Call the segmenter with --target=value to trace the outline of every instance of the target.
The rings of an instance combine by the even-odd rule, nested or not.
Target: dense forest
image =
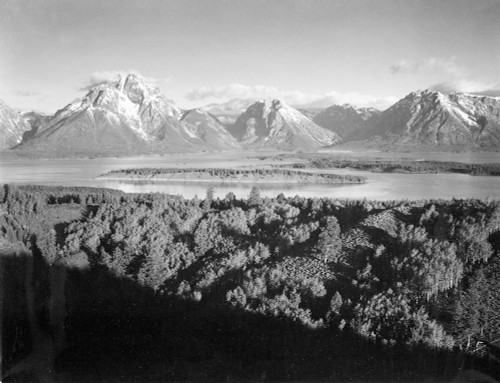
[[[294,197],[262,198],[255,186],[247,199],[237,199],[230,193],[223,199],[214,198],[211,188],[204,199],[189,199],[161,194],[129,194],[102,189],[5,185],[0,192],[0,239],[3,304],[3,381],[43,381],[212,381],[327,379],[334,381],[395,381],[450,380],[460,371],[473,368],[498,378],[500,323],[500,202],[489,200],[387,201],[317,199]]]
[[[347,159],[327,157],[319,157],[304,155],[303,158],[308,159],[307,163],[302,162],[284,166],[296,168],[313,168],[324,169],[347,168],[366,171],[381,172],[428,173],[453,173],[488,176],[500,176],[500,163],[472,164],[447,161],[417,160],[409,159],[397,159],[393,160],[383,159]]]
[[[328,181],[330,183],[366,183],[366,177],[351,175],[340,175],[328,173],[309,172],[275,168],[258,168],[252,169],[230,168],[133,168],[125,169],[113,170],[101,176],[105,178],[110,177],[122,176],[129,177],[152,177],[164,175],[195,173],[208,175],[212,177],[217,177],[223,180],[227,180],[241,176],[254,176],[263,177],[270,180],[277,177],[295,177],[298,181],[300,177],[314,177],[318,180],[320,179]]]

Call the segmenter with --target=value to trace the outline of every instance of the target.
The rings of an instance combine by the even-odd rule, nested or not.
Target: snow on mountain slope
[[[392,144],[410,144],[440,146],[461,146],[483,148],[500,148],[500,98],[481,96],[476,96],[458,93],[446,95],[434,91],[426,90],[411,93],[391,107],[380,114],[373,125],[364,131],[360,138],[372,142],[377,141]]]
[[[128,153],[174,151],[184,151],[203,150],[207,147],[202,140],[191,134],[185,126],[178,121],[181,116],[180,110],[162,95],[159,89],[134,73],[119,78],[115,81],[103,83],[91,88],[85,97],[70,104],[60,110],[50,119],[40,126],[36,135],[19,146],[20,149],[29,150],[57,151],[70,152],[74,150],[80,152],[97,152],[101,153],[121,151]]]
[[[23,133],[30,130],[31,126],[27,118],[22,115],[11,108],[0,99],[0,150],[10,148],[20,143],[22,139]]]
[[[240,148],[241,146],[238,142],[215,116],[202,109],[193,109],[185,112],[182,117],[181,120],[194,137],[198,137],[213,148],[219,150]]]
[[[317,125],[297,110],[282,103],[278,100],[269,101],[263,100],[255,103],[248,108],[244,113],[240,115],[231,129],[231,133],[247,148],[258,149],[303,150],[313,150],[323,146],[328,146],[334,144],[340,140],[339,136],[333,132],[323,128]]]

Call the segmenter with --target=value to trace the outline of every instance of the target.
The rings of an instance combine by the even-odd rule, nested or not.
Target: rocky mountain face
[[[333,132],[319,126],[295,109],[282,103],[278,100],[266,101],[259,101],[250,106],[244,113],[239,116],[234,125],[230,130],[236,139],[241,142],[244,147],[252,149],[302,150],[312,150],[331,145],[339,141],[340,137]]]
[[[31,128],[30,130],[23,133],[22,140],[25,141],[32,138],[37,134],[40,127],[45,123],[50,120],[51,116],[46,115],[32,111],[28,112],[21,112],[21,116],[28,122]]]
[[[208,146],[180,122],[181,111],[161,93],[159,89],[135,74],[130,74],[114,81],[100,84],[90,89],[83,99],[72,103],[60,110],[51,118],[40,125],[33,137],[23,142],[18,148],[28,150],[67,152],[111,153],[118,152],[131,153],[205,150]]]
[[[198,137],[215,150],[230,149],[240,148],[241,146],[237,140],[233,137],[217,117],[203,109],[197,109],[189,110],[183,113],[181,120],[187,128],[194,136]]]
[[[445,147],[498,148],[500,144],[500,98],[496,97],[476,96],[458,93],[446,95],[433,91],[427,90],[425,91],[413,92],[379,115],[374,123],[362,132],[359,138],[374,143],[441,146]]]
[[[373,108],[356,108],[349,104],[345,104],[343,105],[334,105],[314,114],[312,118],[315,123],[338,134],[344,139],[351,139],[363,134],[363,131],[375,123],[380,111]]]
[[[11,108],[0,99],[0,150],[10,148],[20,143],[25,132],[30,130],[31,126],[28,119],[20,113],[17,112]]]

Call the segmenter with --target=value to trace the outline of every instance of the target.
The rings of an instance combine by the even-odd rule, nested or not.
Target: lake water
[[[0,183],[101,187],[122,190],[126,192],[160,192],[182,195],[187,198],[196,196],[204,197],[209,186],[215,186],[215,196],[224,197],[228,192],[232,192],[238,197],[247,197],[252,186],[252,183],[238,184],[215,184],[204,182],[138,181],[120,181],[95,179],[95,177],[114,169],[149,167],[216,167],[265,166],[276,162],[270,159],[258,159],[255,154],[262,158],[263,153],[254,154],[250,153],[191,154],[160,157],[112,158],[104,159],[34,160],[0,160]],[[393,174],[375,173],[345,169],[329,171],[338,174],[354,174],[368,177],[368,183],[360,185],[280,184],[256,184],[261,190],[261,195],[274,197],[280,193],[290,196],[320,197],[386,200],[395,199],[480,198],[490,197],[500,200],[500,177],[473,176],[456,174]],[[470,154],[444,153],[412,153],[410,158],[449,160],[473,163],[500,162],[500,153],[474,153]],[[369,156],[386,158],[403,157],[400,153],[396,155],[380,152],[370,152]]]

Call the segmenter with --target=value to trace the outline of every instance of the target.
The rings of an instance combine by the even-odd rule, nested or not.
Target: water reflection
[[[252,187],[255,186],[259,187],[261,196],[266,197],[275,197],[282,192],[286,196],[322,197],[340,195],[347,195],[348,193],[339,189],[351,188],[350,189],[357,187],[359,185],[337,185],[289,184],[291,183],[281,184],[276,183],[270,184],[260,183],[256,184],[248,183],[221,183],[201,182],[163,181],[102,181],[102,187],[122,190],[126,192],[133,193],[160,192],[177,195],[181,195],[187,198],[192,198],[196,196],[204,198],[209,187],[214,187],[214,197],[224,198],[227,194],[231,192],[238,198],[247,198]]]
[[[386,200],[399,199],[416,199],[485,198],[490,197],[500,199],[500,177],[474,177],[466,175],[446,174],[424,174],[420,175],[400,174],[377,174],[366,172],[356,172],[354,173],[368,177],[368,183],[359,185],[292,184],[256,184],[261,190],[261,196],[276,197],[280,192],[287,196],[322,197],[337,198]],[[190,199],[196,195],[201,198],[205,196],[207,188],[211,186],[215,188],[215,196],[222,198],[231,191],[238,197],[247,197],[253,184],[249,183],[239,184],[208,183],[157,181],[102,181],[95,180],[91,186],[107,187],[133,193],[148,192],[161,192],[185,196]]]

